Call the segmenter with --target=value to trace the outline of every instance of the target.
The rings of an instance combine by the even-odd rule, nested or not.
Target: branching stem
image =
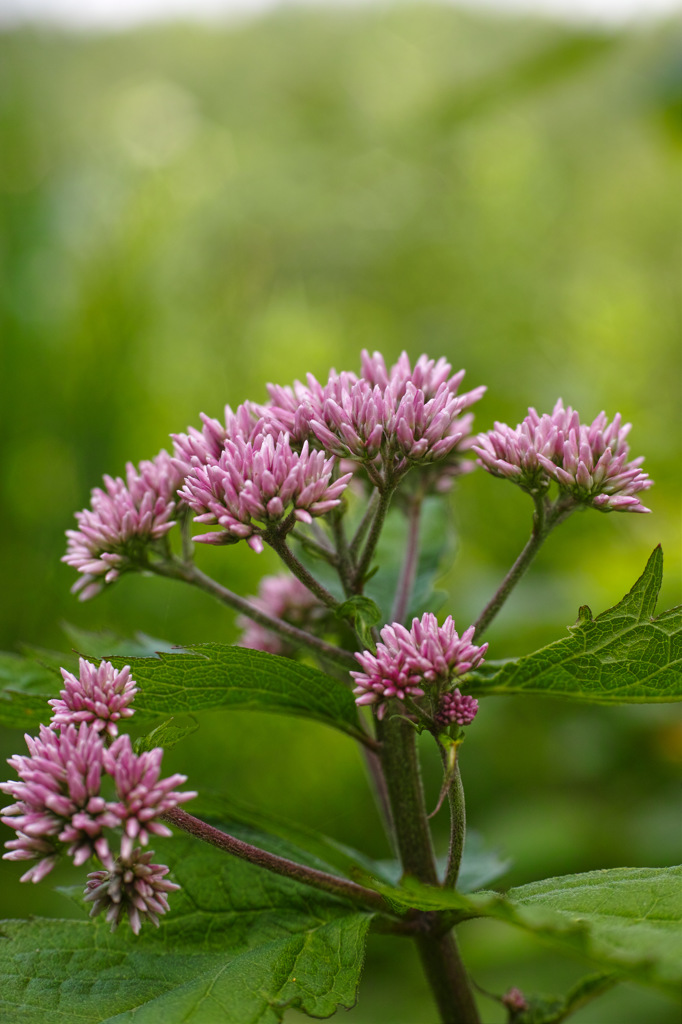
[[[544,541],[554,527],[567,518],[575,506],[571,499],[559,499],[553,504],[548,502],[544,495],[533,495],[535,510],[533,518],[533,525],[530,537],[520,554],[508,572],[498,589],[475,622],[475,637],[478,642],[504,604],[514,588],[527,570]]]
[[[356,883],[300,864],[270,853],[227,834],[179,808],[174,808],[162,815],[163,819],[190,834],[228,853],[279,875],[290,878],[381,913],[395,914],[381,895]]]
[[[287,545],[285,537],[278,531],[264,533],[263,539],[272,547],[294,575],[324,604],[331,609],[336,609],[340,604],[333,596],[306,568],[298,559]]]
[[[372,521],[368,537],[363,551],[356,568],[354,576],[354,592],[361,593],[365,577],[369,569],[381,532],[388,509],[395,489],[395,484],[386,482],[381,491],[378,503]]]
[[[301,629],[262,611],[248,601],[223,586],[202,572],[192,563],[183,563],[176,559],[151,563],[149,567],[155,574],[189,583],[210,594],[218,600],[240,612],[266,628],[271,630],[296,645],[312,650],[325,659],[346,669],[357,667],[357,663],[351,654]]]
[[[373,518],[379,501],[379,492],[375,489],[373,489],[368,501],[367,506],[361,520],[351,541],[349,549],[351,557],[355,559],[359,553],[360,549]]]

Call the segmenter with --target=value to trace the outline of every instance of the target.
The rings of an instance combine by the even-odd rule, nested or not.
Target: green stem
[[[351,654],[301,629],[262,611],[243,598],[223,586],[202,572],[192,563],[183,563],[176,559],[152,563],[147,567],[155,574],[189,583],[210,594],[220,601],[295,644],[315,651],[319,656],[346,669],[357,668],[357,663]]]
[[[358,563],[354,575],[354,593],[361,593],[366,575],[371,563],[383,526],[384,522],[395,488],[392,483],[386,483],[380,493],[379,501],[372,522],[366,544]]]
[[[374,516],[379,499],[379,492],[374,488],[368,500],[367,506],[361,520],[351,541],[349,550],[352,558],[356,558]]]
[[[209,844],[248,862],[282,876],[290,878],[382,913],[392,913],[391,908],[380,894],[348,880],[305,866],[273,854],[231,836],[178,808],[173,808],[162,815],[162,819]]]
[[[531,536],[494,595],[475,622],[475,637],[478,641],[502,607],[514,588],[525,573],[543,543],[553,528],[565,519],[575,507],[573,502],[560,499],[550,505],[542,495],[533,495],[535,506]]]
[[[303,548],[312,551],[329,564],[333,566],[337,566],[337,559],[334,551],[327,546],[297,530],[293,530],[291,536],[300,543]]]
[[[191,531],[191,515],[190,510],[187,506],[180,514],[180,524],[182,551],[182,560],[186,563],[191,563],[193,559],[193,543]]]
[[[448,862],[444,884],[446,888],[456,888],[464,847],[466,831],[466,815],[464,791],[459,766],[459,758],[457,758],[454,771],[448,791],[448,795],[450,810],[450,841]]]
[[[442,1024],[481,1024],[472,989],[465,967],[461,959],[454,934],[450,932],[439,936],[429,934],[417,936],[416,941],[424,972],[429,982],[441,1016]]]
[[[346,597],[352,596],[353,590],[352,582],[353,578],[352,561],[344,526],[343,513],[337,509],[331,512],[330,523],[336,549],[336,569]]]
[[[340,604],[333,596],[305,567],[296,557],[288,546],[285,538],[280,532],[272,531],[263,534],[263,539],[272,547],[294,575],[324,604],[331,609],[336,609]]]
[[[379,724],[378,735],[383,742],[382,756],[403,870],[425,883],[435,885],[439,883],[425,805],[414,729],[403,719],[395,716]],[[474,997],[453,933],[443,933],[439,914],[434,914],[430,927],[415,938],[423,967],[438,1006],[443,1024],[481,1024]]]
[[[438,878],[429,825],[425,807],[420,765],[416,745],[416,733],[410,724],[396,715],[378,723],[378,737],[382,742],[382,760],[396,831],[397,843],[404,872],[427,884],[438,885]]]
[[[410,501],[407,514],[408,526],[407,542],[405,554],[391,615],[391,622],[403,623],[408,612],[416,574],[419,546],[419,532],[422,504],[422,495],[415,495]]]

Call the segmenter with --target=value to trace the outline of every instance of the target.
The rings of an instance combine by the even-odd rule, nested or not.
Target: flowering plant
[[[647,514],[641,498],[652,482],[628,450],[628,426],[601,414],[589,426],[559,400],[549,415],[532,410],[516,429],[497,422],[489,433],[474,435],[472,408],[485,389],[460,392],[464,374],[422,355],[413,367],[405,353],[389,368],[380,354],[362,353],[360,374],[344,372],[270,389],[266,404],[247,403],[172,437],[173,447],[92,491],[91,507],[77,513],[64,561],[80,574],[72,590],[84,601],[105,591],[127,572],[153,574],[200,588],[239,613],[240,645],[194,644],[150,657],[81,658],[77,667],[61,667],[63,689],[48,701],[8,684],[0,718],[14,725],[41,721],[39,736],[25,735],[28,753],[9,758],[17,778],[0,785],[12,802],[1,819],[13,832],[5,858],[32,862],[22,881],[40,882],[64,856],[79,866],[93,861],[80,902],[106,922],[4,922],[3,956],[17,1024],[54,1008],[54,984],[63,993],[75,979],[63,1020],[234,1022],[281,1020],[290,1007],[321,1018],[355,1002],[369,928],[415,942],[442,1022],[472,1024],[480,1020],[476,987],[459,954],[454,930],[475,917],[508,922],[588,961],[593,971],[566,995],[549,1000],[514,987],[495,997],[515,1024],[556,1023],[625,978],[675,993],[682,976],[682,915],[678,868],[621,868],[549,879],[504,892],[485,890],[506,868],[494,855],[468,847],[460,763],[464,741],[485,697],[523,693],[605,704],[680,700],[680,608],[653,617],[663,562],[656,548],[640,578],[617,606],[595,617],[586,606],[568,636],[516,660],[493,661],[484,634],[551,531],[578,509]],[[228,828],[202,795],[182,789],[186,775],[161,776],[162,749],[182,739],[183,730],[166,717],[226,706],[307,716],[340,730],[359,743],[396,862],[387,865],[294,826]],[[477,621],[464,627],[427,609],[420,552],[424,511],[443,504],[452,485],[476,466],[525,490],[534,504],[531,537]],[[199,570],[194,544],[230,546],[242,540],[258,555],[268,545],[280,557],[287,574],[264,577],[256,597],[241,597]],[[428,816],[420,773],[419,734],[430,738],[442,761],[442,786],[436,809]],[[404,524],[404,548],[397,578],[387,586],[377,559],[383,529],[393,518]],[[448,803],[451,838],[445,858],[435,856],[429,819]],[[48,976],[43,961],[56,950],[69,951]],[[167,865],[151,863],[150,840],[158,846]],[[118,730],[142,722],[137,740]],[[149,731],[144,723],[163,714],[166,720]],[[194,814],[179,807],[192,799]]]

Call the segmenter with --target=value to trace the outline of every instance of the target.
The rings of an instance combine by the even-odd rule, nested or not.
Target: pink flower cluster
[[[104,911],[107,922],[111,923],[111,930],[115,931],[122,918],[126,913],[132,931],[137,935],[145,918],[158,927],[160,916],[169,910],[167,894],[180,889],[180,886],[165,879],[169,867],[150,863],[153,851],[144,852],[137,846],[127,856],[119,855],[110,869],[90,872],[83,900],[94,903],[90,914],[93,918]]]
[[[478,701],[469,695],[461,695],[459,688],[451,692],[443,693],[440,697],[437,710],[434,717],[437,724],[445,729],[453,723],[463,726],[470,724],[476,716],[478,709]]]
[[[576,504],[586,504],[604,511],[650,512],[635,495],[652,486],[652,481],[641,468],[644,459],[640,457],[628,462],[629,448],[626,439],[632,425],[622,423],[619,413],[610,425],[603,411],[589,426],[580,423],[578,415],[570,406],[565,409],[560,399],[550,414],[539,415],[532,407],[523,422],[514,429],[505,424],[495,422],[495,429],[478,437],[478,444],[472,446],[479,457],[479,464],[491,474],[510,479],[529,492],[543,493],[554,479],[563,493],[571,497]]]
[[[123,858],[130,857],[134,839],[147,846],[150,835],[171,836],[171,830],[158,819],[166,812],[179,804],[195,797],[195,792],[177,792],[173,788],[187,781],[187,777],[177,773],[163,780],[160,776],[163,748],[157,748],[137,754],[133,751],[129,735],[125,734],[116,739],[103,753],[103,768],[113,778],[117,800],[110,805],[124,831],[121,850]]]
[[[151,555],[168,556],[166,535],[187,505],[195,513],[195,521],[221,528],[194,538],[201,543],[223,544],[245,539],[256,552],[263,549],[262,535],[274,525],[285,523],[288,530],[297,521],[308,523],[338,506],[352,473],[337,474],[336,456],[364,466],[374,483],[381,486],[388,476],[395,480],[413,464],[439,468],[432,482],[437,490],[447,488],[455,475],[470,467],[459,458],[471,444],[472,414],[465,411],[484,394],[484,388],[457,395],[464,373],[451,374],[451,366],[443,359],[435,361],[422,354],[413,369],[405,352],[389,370],[381,354],[362,351],[362,375],[331,371],[326,386],[309,374],[306,386],[297,381],[292,388],[269,385],[270,402],[263,406],[246,401],[235,410],[225,407],[224,422],[201,414],[202,426],[173,436],[173,457],[163,451],[151,461],[127,465],[125,479],[104,477],[104,487],[92,490],[91,507],[76,514],[78,529],[67,531],[68,545],[64,560],[81,574],[73,589],[83,601],[96,595],[124,571],[148,567]]]
[[[283,574],[262,577],[259,584],[258,595],[250,599],[251,603],[260,610],[294,625],[305,628],[310,624],[311,617],[323,610],[323,606],[307,587],[295,577]],[[241,614],[236,621],[238,626],[244,631],[239,641],[239,646],[276,654],[286,653],[287,646],[283,638]]]
[[[346,372],[339,374],[332,370],[325,386],[308,374],[307,387],[297,380],[292,388],[269,385],[271,404],[261,411],[272,424],[289,431],[295,439],[319,444],[327,451],[363,464],[375,482],[381,482],[382,474],[399,475],[413,463],[426,464],[440,461],[467,448],[473,416],[461,414],[484,394],[484,387],[457,396],[457,390],[464,376],[463,371],[450,376],[451,366],[442,358],[436,363],[423,354],[412,369],[406,352],[389,371],[381,354],[362,351],[362,377]]]
[[[204,464],[195,456],[179,495],[196,514],[195,521],[205,524],[219,525],[224,532],[213,532],[194,538],[199,542],[219,544],[244,539],[259,553],[263,548],[262,534],[271,526],[290,516],[291,525],[296,521],[311,523],[313,516],[320,516],[337,506],[350,478],[350,473],[333,480],[334,458],[326,459],[324,452],[310,451],[306,441],[299,453],[291,448],[288,435],[281,433],[275,438],[272,434],[261,431],[251,440],[245,440],[239,435],[225,441],[222,452],[217,462],[208,454]]]
[[[529,1009],[529,1004],[520,989],[512,986],[504,995],[501,1000],[502,1005],[503,1005],[514,1013],[522,1012]]]
[[[135,754],[127,734],[110,741],[119,719],[133,713],[129,705],[137,689],[127,667],[117,673],[107,661],[98,667],[80,660],[81,690],[76,677],[63,671],[67,687],[59,700],[51,701],[56,713],[49,727],[41,726],[38,737],[25,736],[29,754],[7,759],[20,780],[1,783],[0,788],[17,802],[2,809],[1,822],[16,831],[16,838],[7,842],[4,860],[38,860],[20,880],[38,882],[50,872],[64,851],[79,866],[94,855],[103,863],[112,885],[117,871],[125,883],[127,870],[146,880],[114,890],[120,895],[111,904],[121,905],[114,915],[116,924],[122,909],[127,909],[132,928],[140,921],[134,912],[145,914],[155,923],[170,883],[157,884],[168,870],[156,865],[136,871],[135,864],[148,865],[149,858],[132,849],[134,839],[146,846],[151,835],[168,836],[171,832],[159,819],[165,812],[197,794],[178,791],[174,788],[186,782],[186,775],[175,774],[165,779],[160,778],[162,748]],[[114,858],[105,829],[122,829],[121,856]]]
[[[93,597],[126,570],[137,568],[145,562],[147,545],[163,538],[173,526],[178,509],[177,489],[183,479],[168,453],[162,450],[152,461],[142,461],[137,468],[130,462],[126,467],[126,480],[104,476],[105,489],[94,488],[91,493],[91,507],[75,514],[79,529],[67,531],[67,552],[61,560],[75,568],[82,574],[72,589],[83,600]]]
[[[67,853],[78,867],[95,854],[105,864],[111,859],[108,842],[103,832],[104,828],[114,828],[120,823],[112,808],[101,795],[104,746],[100,732],[83,722],[78,729],[71,724],[58,733],[42,725],[38,737],[25,736],[29,756],[15,755],[7,761],[17,773],[21,781],[0,783],[0,789],[18,802],[2,809],[2,823],[16,830],[17,839],[8,844],[12,852],[4,855],[5,859],[34,859],[39,853],[43,843],[49,844],[49,853],[20,880],[37,882],[49,872],[56,862],[60,844],[65,844]],[[36,848],[35,840],[41,841],[40,849]]]
[[[226,441],[240,439],[245,442],[254,441],[261,433],[268,432],[263,417],[261,407],[247,401],[239,406],[234,413],[228,404],[224,410],[224,426],[218,419],[209,417],[203,413],[199,414],[204,427],[200,430],[190,426],[186,434],[182,433],[172,435],[174,447],[174,463],[183,480],[193,465],[219,462]]]
[[[118,671],[108,661],[103,661],[96,667],[81,657],[79,661],[79,677],[61,668],[61,673],[66,685],[59,698],[48,701],[53,710],[50,726],[54,730],[70,724],[77,725],[83,722],[90,723],[96,731],[103,731],[113,738],[118,734],[117,722],[122,718],[129,717],[135,712],[130,706],[137,692],[136,682],[131,678],[129,665]]]
[[[474,630],[471,626],[460,637],[456,631],[453,619],[449,615],[441,628],[433,614],[427,613],[420,619],[414,618],[410,630],[398,623],[385,626],[381,631],[382,643],[378,643],[376,654],[366,651],[354,655],[364,671],[350,673],[356,684],[354,691],[357,705],[378,704],[377,715],[381,719],[387,710],[387,701],[393,698],[403,700],[407,697],[419,698],[425,695],[424,685],[428,685],[437,693],[441,693],[454,677],[460,676],[482,663],[488,644],[478,647],[472,644]],[[456,711],[465,717],[472,708],[471,698],[461,697],[456,705]],[[457,721],[456,714],[450,721]]]

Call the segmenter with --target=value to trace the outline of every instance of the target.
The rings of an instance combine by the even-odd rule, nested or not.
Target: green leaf
[[[365,937],[372,916],[311,888],[268,873],[186,837],[163,841],[163,860],[169,863],[183,889],[171,895],[171,909],[158,930],[147,924],[137,938],[124,925],[113,935],[102,921],[37,920],[0,922],[0,1018],[18,1024],[44,1024],[45,1018],[58,1024],[107,1024],[133,1021],[138,1024],[244,1024],[275,1024],[289,1007],[320,1017],[330,1016],[339,1006],[352,1007],[363,963]]]
[[[48,704],[46,698],[35,695],[21,693],[10,690],[5,690],[0,693],[0,725],[11,728],[19,729],[29,733],[37,734],[40,723],[47,723],[51,717],[52,709]]]
[[[338,681],[311,667],[276,655],[234,646],[209,643],[188,646],[183,653],[162,653],[156,658],[109,657],[116,668],[128,664],[140,690],[135,702],[136,710],[154,713],[191,713],[222,707],[256,710],[305,716],[333,726],[355,737],[360,735],[358,714],[351,690]]]
[[[509,890],[507,898],[518,914],[523,927],[533,927],[534,912],[549,910],[561,919],[567,937],[579,950],[604,967],[621,969],[636,979],[657,986],[679,997],[679,987],[682,982],[682,866],[668,868],[626,868],[597,871],[545,880]]]
[[[381,621],[381,611],[374,601],[367,597],[360,595],[354,595],[334,610],[336,617],[342,619],[350,619],[358,636],[365,648],[374,650],[374,642],[371,632],[372,627]]]
[[[682,700],[682,607],[673,608],[654,618],[655,607],[662,580],[662,551],[658,546],[652,554],[642,575],[622,601],[594,618],[586,607],[581,608],[579,619],[568,636],[528,656],[500,663],[489,663],[466,676],[467,691],[478,697],[530,693],[595,703],[664,702]]]
[[[555,946],[579,955],[600,968],[618,972],[677,997],[682,979],[682,867],[666,868],[625,868],[597,871],[549,879],[512,889],[505,895],[484,892],[468,895],[427,886],[408,879],[398,888],[364,881],[385,896],[397,910],[411,908],[433,911],[451,909],[461,921],[473,917],[488,917],[504,921],[533,933]]]
[[[40,664],[33,657],[24,657],[11,653],[0,652],[0,690],[42,696],[46,699],[57,694],[62,685],[62,677],[52,669]]]
[[[191,715],[169,718],[142,737],[136,739],[133,746],[136,753],[152,750],[157,747],[163,747],[165,751],[171,748],[198,729],[200,723]]]
[[[21,730],[26,732],[37,733],[40,723],[47,723],[51,716],[52,710],[47,701],[50,696],[56,696],[60,687],[61,678],[56,676],[53,671],[37,663],[32,659],[9,653],[0,653],[0,725]]]

